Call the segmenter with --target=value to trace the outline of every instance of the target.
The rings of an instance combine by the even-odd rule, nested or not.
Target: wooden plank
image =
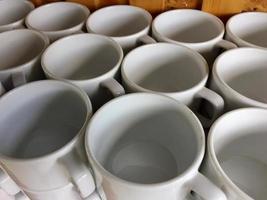
[[[224,18],[228,18],[234,14],[246,11],[267,11],[267,0],[203,0],[202,9],[204,11],[209,12],[220,17]]]
[[[202,0],[152,0],[154,1],[148,0],[129,0],[130,4],[133,5],[141,7],[147,10],[153,14],[158,14],[167,10],[181,8],[192,8],[196,9],[197,8],[201,8],[202,2]]]
[[[99,8],[111,5],[122,4],[128,4],[128,0],[68,0],[66,1],[79,3],[85,5],[91,10],[99,9]]]

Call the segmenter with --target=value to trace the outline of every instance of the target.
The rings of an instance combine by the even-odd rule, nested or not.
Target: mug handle
[[[158,42],[152,37],[148,35],[144,35],[142,36],[139,38],[138,37],[138,42],[137,43],[142,45],[145,44],[153,44]]]
[[[191,190],[198,194],[201,197],[205,200],[227,200],[227,198],[224,192],[213,183],[207,178],[199,172],[198,172],[196,176],[193,180],[191,184]]]
[[[71,178],[71,180],[73,184],[78,190],[82,198],[86,198],[92,194],[93,194],[96,188],[95,185],[94,179],[92,175],[92,171],[86,165],[82,160],[77,151],[75,150],[76,151],[71,152],[66,156],[63,158],[61,158],[61,161],[66,168]]]
[[[125,91],[123,87],[117,80],[113,78],[110,78],[100,83],[100,86],[103,88],[107,89],[113,96],[113,97],[117,97],[121,96],[125,94]]]
[[[221,40],[218,42],[217,43],[215,46],[215,47],[225,49],[223,50],[228,50],[238,48],[238,46],[232,42],[231,42],[227,40],[221,39],[223,40]]]
[[[220,95],[213,91],[205,87],[203,89],[198,92],[195,96],[195,98],[203,99],[207,101],[213,106],[214,110],[213,114],[211,118],[211,119],[206,118],[206,117],[199,113],[196,113],[197,116],[201,122],[204,128],[209,128],[215,119],[223,113],[224,107],[224,101],[222,97]]]
[[[0,81],[0,98],[6,91],[2,83]]]
[[[11,196],[16,200],[29,200],[29,199],[21,190],[13,180],[0,168],[0,188],[7,194]]]
[[[98,194],[99,193],[95,192],[88,197],[83,200],[102,200]]]
[[[26,77],[24,73],[25,72],[16,72],[12,73],[11,77],[13,85],[14,88],[18,87],[27,83]]]

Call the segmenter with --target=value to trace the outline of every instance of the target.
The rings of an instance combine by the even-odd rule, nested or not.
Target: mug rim
[[[7,28],[11,26],[13,26],[17,24],[19,24],[25,21],[26,18],[28,14],[35,9],[35,8],[34,4],[30,1],[26,0],[27,1],[22,0],[24,1],[13,1],[15,2],[24,3],[25,5],[27,4],[31,10],[30,9],[29,13],[27,13],[23,18],[13,22],[6,24],[0,25],[0,28]],[[9,0],[5,0],[8,2],[9,2]],[[6,32],[5,30],[4,32]]]
[[[173,95],[181,95],[189,93],[196,91],[201,87],[205,87],[206,84],[208,80],[209,71],[209,67],[207,63],[207,62],[202,55],[188,47],[180,44],[176,44],[164,42],[159,42],[157,43],[144,45],[136,48],[131,51],[125,56],[121,65],[121,74],[123,81],[127,83],[131,87],[135,90],[139,92],[143,92],[160,94],[168,96],[168,95],[172,96]],[[202,61],[205,66],[205,76],[202,76],[202,79],[196,84],[192,87],[185,90],[180,91],[168,92],[155,91],[153,90],[147,89],[141,86],[133,81],[129,79],[129,77],[125,71],[126,66],[126,62],[133,52],[138,51],[143,48],[151,47],[155,46],[159,46],[160,45],[166,45],[180,47],[185,49],[191,52],[191,55],[195,56],[201,63]]]
[[[73,83],[84,83],[91,82],[99,80],[101,80],[105,77],[109,77],[112,74],[119,69],[123,59],[123,51],[121,47],[116,41],[109,37],[102,35],[95,34],[91,33],[82,33],[80,34],[70,35],[66,37],[64,37],[56,41],[49,46],[44,52],[41,57],[41,65],[43,70],[49,77],[50,78],[57,80],[61,80]],[[96,77],[87,79],[77,80],[68,79],[60,77],[56,75],[50,71],[45,63],[45,60],[47,60],[47,52],[57,44],[60,43],[64,42],[66,40],[71,40],[74,38],[78,37],[81,36],[87,36],[91,38],[92,37],[97,37],[111,42],[114,49],[116,49],[119,55],[119,58],[117,62],[111,69],[104,73]]]
[[[245,12],[237,14],[231,17],[227,22],[225,26],[226,32],[230,38],[232,40],[239,45],[240,43],[243,46],[247,47],[263,49],[263,50],[267,50],[267,47],[263,47],[263,46],[256,45],[245,40],[241,38],[236,34],[233,32],[230,26],[231,26],[232,21],[237,20],[235,19],[241,16],[241,17],[246,15],[250,15],[267,14],[264,12],[256,11],[258,12],[249,11],[251,12]]]
[[[86,129],[85,134],[85,141],[84,139],[86,154],[92,166],[96,166],[92,168],[95,168],[109,178],[116,182],[126,184],[138,188],[148,188],[163,187],[167,185],[174,184],[180,181],[185,178],[189,179],[188,178],[199,171],[199,168],[203,160],[206,146],[205,141],[205,137],[204,130],[199,119],[195,115],[188,107],[181,103],[170,97],[159,94],[141,92],[139,93],[133,93],[124,95],[114,99],[110,101],[103,106],[98,110],[96,112],[91,119]],[[114,102],[119,101],[123,98],[128,98],[133,96],[150,96],[154,98],[164,98],[170,102],[172,101],[177,107],[181,107],[179,111],[195,125],[197,131],[194,131],[199,148],[198,148],[194,159],[191,163],[187,169],[177,176],[168,180],[157,183],[147,184],[132,182],[121,178],[113,174],[104,168],[99,162],[96,158],[92,151],[88,141],[90,140],[91,131],[90,131],[92,124],[96,121],[102,110],[109,106]]]
[[[2,73],[6,73],[18,71],[18,70],[27,68],[28,66],[29,65],[39,59],[48,47],[50,43],[50,41],[48,37],[44,34],[38,31],[29,29],[14,29],[16,30],[11,30],[1,33],[0,38],[2,34],[7,34],[7,35],[11,32],[29,32],[33,33],[39,37],[44,43],[43,49],[37,55],[31,59],[30,60],[11,68],[1,69],[0,70],[0,74]]]
[[[51,80],[38,80],[40,81],[31,82],[22,86],[13,89],[4,94],[0,99],[0,103],[4,100],[9,96],[14,94],[18,90],[23,90],[31,88],[34,85],[39,85],[50,84],[51,86],[55,84],[63,86],[70,89],[72,92],[76,92],[84,102],[86,107],[87,111],[84,121],[84,122],[79,130],[76,135],[63,146],[47,154],[41,156],[30,158],[18,158],[10,156],[5,155],[0,152],[0,157],[6,160],[16,162],[34,162],[55,157],[55,155],[65,154],[63,153],[67,150],[65,149],[70,149],[83,134],[85,131],[89,121],[93,114],[91,101],[90,100],[87,94],[81,89],[77,86],[71,83],[65,81]]]
[[[152,30],[153,34],[154,34],[163,40],[167,42],[172,43],[184,45],[189,45],[193,47],[197,47],[200,45],[204,45],[210,43],[216,42],[217,40],[222,39],[225,33],[225,27],[222,21],[216,16],[206,12],[200,10],[192,9],[173,9],[175,10],[170,10],[162,13],[160,14],[153,20],[152,25]],[[171,13],[175,13],[178,12],[192,12],[201,13],[205,15],[210,17],[212,19],[220,24],[221,28],[222,28],[219,34],[213,38],[212,39],[200,42],[184,42],[171,39],[160,33],[155,27],[155,25],[160,18],[161,16],[166,15]]]
[[[212,75],[213,80],[225,89],[228,95],[241,102],[243,102],[252,106],[260,107],[263,108],[267,108],[267,103],[264,103],[254,99],[247,97],[244,95],[235,90],[226,83],[220,75],[218,71],[219,64],[218,63],[225,55],[230,54],[235,51],[238,51],[249,50],[266,52],[267,54],[267,51],[262,49],[249,47],[242,47],[240,48],[232,49],[224,52],[218,56],[214,62],[213,66]]]
[[[45,33],[46,34],[57,34],[64,33],[67,31],[71,31],[76,29],[79,27],[84,25],[85,23],[85,22],[90,14],[90,10],[85,6],[81,4],[73,2],[51,2],[53,3],[49,3],[36,8],[30,12],[28,14],[25,18],[25,24],[28,29],[30,29]],[[86,15],[83,21],[78,24],[75,25],[71,27],[59,30],[52,30],[48,31],[44,30],[40,30],[37,28],[31,25],[30,20],[31,15],[36,12],[37,12],[42,9],[46,9],[47,7],[51,7],[59,4],[63,5],[61,4],[72,5],[78,7],[82,8],[81,9],[84,13]]]
[[[232,189],[233,189],[235,193],[236,193],[243,198],[242,199],[248,200],[252,200],[250,196],[240,189],[228,176],[224,171],[219,163],[219,162],[216,155],[214,146],[213,141],[214,136],[216,133],[216,131],[215,131],[218,125],[226,119],[228,118],[228,116],[234,115],[237,113],[243,112],[258,111],[263,111],[267,113],[265,109],[259,108],[247,107],[249,108],[242,108],[231,111],[226,113],[217,119],[210,128],[207,140],[207,146],[206,151],[208,155],[212,162],[211,161],[212,166],[216,172],[216,174],[217,174],[221,175],[219,179],[223,181],[225,183]]]
[[[135,6],[131,5],[113,5],[105,7],[99,9],[95,11],[90,15],[86,21],[86,28],[89,33],[99,34],[100,35],[104,35],[108,37],[114,38],[116,41],[116,39],[133,38],[138,36],[145,31],[145,30],[150,29],[153,19],[152,15],[146,10],[140,7]],[[94,16],[94,15],[99,13],[100,12],[105,11],[109,9],[113,9],[114,8],[133,8],[133,9],[142,11],[143,14],[146,15],[146,16],[149,21],[146,27],[145,27],[141,30],[137,32],[128,35],[120,36],[110,36],[100,33],[97,32],[91,29],[91,27],[89,24]]]

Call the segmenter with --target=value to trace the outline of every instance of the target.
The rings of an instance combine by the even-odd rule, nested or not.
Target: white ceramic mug
[[[220,115],[223,110],[224,104],[223,100],[219,95],[205,87],[208,79],[209,69],[205,59],[198,53],[191,49],[181,45],[166,43],[158,43],[154,44],[151,44],[140,47],[130,52],[125,58],[122,64],[121,74],[126,91],[131,92],[147,92],[160,93],[171,97],[189,106],[197,113],[199,113],[198,116],[205,127],[209,127],[214,120]],[[209,113],[211,116],[206,118],[197,111],[199,107],[199,102],[201,99],[207,101],[213,108],[213,113]]]
[[[28,190],[35,192],[47,192],[71,185],[71,189],[68,194],[75,193],[82,198],[88,198],[95,190],[95,185],[86,156],[84,146],[84,132],[92,113],[91,103],[86,93],[74,85],[61,81],[44,80],[30,83],[6,93],[0,100],[0,110],[1,114],[0,123],[0,138],[1,142],[0,151],[0,162],[2,166],[9,175],[27,195],[31,198],[31,193],[27,193]],[[60,197],[65,197],[63,192]],[[66,200],[74,200],[72,197]]]
[[[202,172],[221,188],[224,190],[228,200],[262,200],[266,199],[267,193],[267,153],[266,155],[267,148],[266,144],[267,136],[267,110],[258,108],[245,108],[233,111],[226,114],[221,117],[215,122],[210,130],[208,139],[206,155],[202,169]]]
[[[26,16],[30,11],[34,9],[34,5],[29,1],[25,0],[1,0],[0,3],[0,33],[6,31],[12,30],[13,29],[17,29],[24,28],[24,20]]]
[[[244,107],[258,107],[267,108],[267,94],[265,91],[265,87],[267,84],[267,51],[265,50],[253,48],[241,48],[228,51],[219,56],[214,63],[212,74],[211,85],[210,87],[217,92],[224,98],[225,102],[225,111],[233,110],[234,109]]]
[[[261,48],[266,50],[267,48],[267,34],[266,36],[267,28],[267,13],[261,12],[245,12],[247,13],[243,13],[235,15],[229,19],[226,25],[226,38],[231,41],[238,45],[240,47],[250,47]]]
[[[223,22],[217,17],[211,14],[201,11],[197,10],[185,9],[179,9],[165,12],[156,17],[153,22],[152,27],[153,37],[157,40],[163,42],[168,42],[177,44],[181,44],[191,48],[197,51],[202,54],[210,65],[212,64],[214,60],[218,55],[221,48],[226,50],[237,47],[236,45],[230,42],[223,39],[225,31]]]
[[[13,180],[9,177],[2,167],[0,165],[0,199],[7,200],[29,200],[29,199]]]
[[[147,93],[137,93],[119,97],[109,102],[99,109],[92,118],[87,129],[86,134],[85,142],[87,154],[95,174],[97,186],[102,186],[108,200],[161,200],[165,199],[172,200],[183,200],[190,191],[194,191],[199,194],[205,199],[221,200],[225,199],[225,195],[198,171],[204,155],[205,147],[205,138],[203,129],[197,117],[184,105],[171,98],[162,95]]]
[[[45,78],[41,65],[40,61],[41,55],[49,44],[49,39],[44,35],[39,32],[31,30],[23,29],[15,30],[4,32],[0,34],[0,92],[0,96],[6,91],[12,89],[25,83]]]
[[[50,39],[51,43],[58,39],[69,35],[82,32],[85,22],[90,13],[87,7],[80,4],[68,2],[57,2],[55,3],[50,3],[37,8],[30,13],[26,18],[25,23],[28,28],[40,31],[47,35]]]
[[[137,46],[140,43],[153,43],[156,41],[149,36],[148,35],[150,30],[150,26],[152,21],[152,17],[150,13],[143,9],[138,7],[126,5],[117,5],[115,6],[111,6],[100,9],[91,14],[88,19],[86,24],[88,32],[105,35],[111,37],[121,45],[123,49],[126,53]]]
[[[73,83],[84,89],[91,99],[94,109],[98,108],[112,97],[109,96],[119,96],[124,94],[124,90],[117,81],[119,77],[119,71],[123,56],[123,52],[119,44],[108,37],[94,34],[78,34],[61,39],[49,46],[42,56],[42,66],[45,73],[48,78],[52,79],[65,80]],[[105,91],[108,89],[109,92]]]

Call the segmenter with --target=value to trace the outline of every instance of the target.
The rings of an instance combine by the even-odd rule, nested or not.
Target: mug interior
[[[89,15],[89,11],[85,7],[75,3],[61,2],[57,2],[59,3],[51,3],[47,5],[42,6],[34,10],[27,16],[26,21],[27,26],[33,29],[35,29],[41,31],[49,32],[50,31],[59,31],[71,28],[76,26],[84,22],[88,16]]]
[[[227,85],[235,91],[244,96],[253,100],[263,103],[267,103],[267,94],[264,90],[264,88],[267,84],[267,65],[266,67],[267,59],[267,53],[265,50],[249,48],[238,49],[229,51],[220,56],[217,60],[214,69],[219,78],[223,83]]]
[[[32,4],[31,3],[26,1],[8,0],[3,0],[1,1],[0,2],[0,26],[11,24],[20,20],[21,20],[26,17],[27,14],[34,8]]]
[[[92,155],[96,161],[104,170],[121,179],[131,182],[142,184],[151,184],[164,182],[177,177],[186,171],[195,161],[199,157],[199,153],[203,147],[200,141],[201,134],[199,134],[201,128],[196,119],[186,107],[169,98],[151,94],[139,93],[125,96],[112,101],[98,111],[88,128],[86,141]]]
[[[0,34],[0,70],[4,70],[11,69],[18,66],[22,65],[32,60],[41,54],[46,47],[46,41],[43,36],[42,36],[38,33],[34,31],[23,29],[21,30],[16,30],[5,32]]]
[[[267,149],[266,143],[267,137],[267,111],[262,109],[242,109],[228,114],[221,118],[216,124],[212,130],[212,134],[210,144],[214,150],[216,158],[221,168],[228,178],[241,190],[254,199],[261,200],[266,199],[267,193]],[[239,123],[241,119],[242,123]]]
[[[122,51],[120,47],[117,43],[110,39],[104,36],[100,36],[91,34],[79,34],[62,39],[52,44],[46,51],[43,55],[42,60],[42,65],[45,71],[53,77],[64,79],[73,80],[85,80],[95,78],[104,74],[111,70],[121,62],[122,56]]]
[[[58,150],[71,141],[78,134],[85,123],[87,116],[91,111],[80,91],[72,86],[62,82],[52,81],[40,81],[15,89],[0,99],[0,105],[1,114],[0,123],[1,130],[0,135],[0,142],[1,140],[0,151],[1,154],[12,158],[21,159],[29,159],[44,156]]]
[[[189,43],[199,43],[208,41],[213,39],[221,35],[224,31],[224,26],[222,22],[216,17],[210,14],[201,11],[185,9],[186,10],[175,10],[166,12],[161,14],[154,20],[153,25],[153,31],[164,37],[178,42]]]
[[[129,81],[135,85],[144,89],[159,92],[169,93],[174,92],[181,92],[189,89],[199,84],[202,80],[206,78],[208,73],[207,65],[203,58],[200,55],[185,47],[172,44],[162,43],[156,43],[158,44],[146,45],[138,48],[129,53],[124,60],[122,67],[122,74],[126,81]]]
[[[235,16],[230,19],[227,24],[228,31],[235,36],[246,42],[251,44],[254,45],[267,48],[267,14],[262,12],[251,12],[249,13],[243,13]]]
[[[94,12],[89,18],[87,22],[87,26],[90,32],[104,35],[112,37],[121,37],[131,35],[139,32],[149,27],[152,20],[152,16],[148,12],[143,9],[132,6],[126,6],[120,5],[122,6],[112,6],[104,8]]]

